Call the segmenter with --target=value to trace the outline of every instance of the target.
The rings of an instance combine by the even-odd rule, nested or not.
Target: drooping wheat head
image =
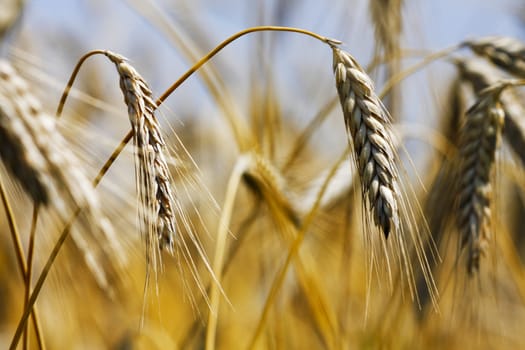
[[[333,45],[333,65],[337,89],[343,112],[349,143],[353,149],[353,154],[361,185],[361,191],[366,211],[370,212],[376,228],[383,233],[385,239],[380,242],[379,251],[372,252],[369,258],[372,265],[377,265],[379,256],[383,255],[391,285],[393,280],[393,258],[397,265],[400,279],[408,285],[412,299],[417,299],[414,260],[416,261],[423,276],[434,306],[437,308],[437,291],[432,275],[426,251],[428,247],[435,259],[435,247],[429,236],[426,224],[418,228],[416,222],[422,214],[412,189],[404,189],[401,185],[396,144],[390,116],[375,92],[372,81],[352,56]],[[393,240],[393,244],[387,244],[386,237]]]
[[[136,148],[135,168],[139,201],[139,218],[147,248],[147,260],[153,262],[154,266],[159,262],[158,249],[166,249],[172,254],[176,237],[177,229],[175,213],[176,206],[166,158],[166,146],[157,120],[154,114],[157,106],[147,83],[135,69],[127,61],[123,56],[105,50],[105,54],[115,65],[120,78],[120,86],[126,104],[128,108],[128,114],[133,132],[133,143]]]
[[[491,179],[495,161],[496,152],[499,145],[504,123],[504,111],[498,97],[504,89],[500,84],[481,92],[478,102],[467,111],[461,133],[459,151],[458,191],[457,196],[457,224],[460,232],[461,246],[467,248],[467,268],[470,275],[479,270],[481,256],[486,249],[491,233],[491,209],[493,186]]]
[[[372,81],[363,70],[352,56],[338,48],[333,47],[333,65],[337,88],[342,108],[349,141],[353,146],[356,161],[361,180],[362,192],[367,204],[373,212],[373,216],[376,226],[380,227],[384,235],[388,237],[391,231],[399,230],[398,195],[397,196],[398,177],[397,171],[393,162],[395,153],[389,117],[375,93]]]

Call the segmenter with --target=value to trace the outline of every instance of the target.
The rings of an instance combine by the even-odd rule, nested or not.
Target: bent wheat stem
[[[241,37],[247,34],[264,31],[270,31],[293,32],[310,36],[324,43],[331,45],[341,44],[338,40],[331,39],[301,28],[270,26],[258,26],[256,27],[252,27],[238,32],[226,39],[204,56],[183,75],[159,97],[159,100],[163,101],[188,78],[229,44]]]

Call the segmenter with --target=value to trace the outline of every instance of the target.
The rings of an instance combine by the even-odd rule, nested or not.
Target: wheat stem
[[[104,54],[105,50],[94,50],[87,53],[80,58],[74,68],[67,83],[65,88],[59,101],[56,113],[57,118],[61,116],[65,103],[74,82],[77,76],[82,65],[88,58],[97,54]]]
[[[295,239],[288,252],[285,262],[275,278],[267,298],[260,318],[255,331],[251,339],[248,349],[254,349],[258,339],[261,334],[267,319],[270,308],[274,301],[283,283],[293,257],[297,254],[307,232],[320,206],[322,198],[331,180],[335,174],[340,164],[345,160],[348,155],[348,148],[341,156],[334,166],[330,170],[318,193],[317,197],[312,207],[306,216]]]
[[[34,203],[32,218],[29,237],[28,251],[27,270],[26,275],[24,301],[24,310],[27,306],[31,290],[31,284],[33,269],[35,239],[38,217],[39,209],[40,205],[38,203]],[[46,349],[42,338],[40,329],[35,329],[35,335],[37,340],[38,348],[41,349]],[[24,343],[23,345],[24,349],[29,348],[29,337],[28,326],[26,323],[26,328],[24,331]],[[39,325],[37,322],[37,326]]]
[[[5,188],[3,182],[0,178],[0,195],[5,211],[11,236],[15,249],[15,254],[17,258],[17,262],[22,279],[25,283],[27,289],[29,288],[27,280],[27,270],[28,271],[21,242],[19,233],[12,208],[8,200]],[[32,322],[37,336],[39,347],[44,348],[43,338],[40,325],[38,319],[38,314],[36,308],[31,313]],[[22,331],[26,327],[21,327]],[[29,315],[28,313],[26,320]]]
[[[236,163],[232,172],[226,188],[226,194],[221,216],[219,221],[216,242],[214,260],[212,268],[217,280],[211,286],[210,307],[206,335],[206,341],[205,350],[213,350],[215,346],[216,331],[219,308],[220,300],[220,291],[219,284],[221,279],[222,269],[226,247],[226,241],[234,204],[239,184],[247,167],[248,161],[246,157],[242,156]]]

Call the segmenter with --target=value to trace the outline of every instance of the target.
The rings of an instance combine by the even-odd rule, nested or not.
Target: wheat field
[[[4,0],[0,8],[0,349],[525,349],[525,242],[523,229],[525,209],[525,8],[519,0],[421,3],[413,0],[253,1],[42,1]]]

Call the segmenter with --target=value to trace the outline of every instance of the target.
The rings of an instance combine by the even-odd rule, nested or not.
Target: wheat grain
[[[477,103],[467,111],[464,124],[461,131],[459,152],[460,164],[458,175],[458,193],[457,202],[458,218],[457,222],[461,237],[461,245],[468,248],[467,267],[470,275],[479,269],[480,258],[485,250],[491,234],[491,207],[493,186],[491,180],[492,170],[494,166],[496,152],[502,132],[504,120],[504,112],[498,98],[503,89],[500,85],[482,92]]]
[[[363,196],[373,212],[375,225],[380,227],[386,238],[392,230],[393,232],[399,228],[398,198],[397,186],[398,176],[394,160],[393,136],[391,130],[391,122],[379,99],[375,94],[372,81],[351,55],[333,46],[333,65],[337,88],[344,116],[349,141],[353,146],[355,159],[360,176]]]
[[[486,37],[474,40],[467,41],[463,44],[468,47],[478,55],[489,59],[493,63],[502,69],[519,77],[525,77],[525,45],[521,42],[515,39],[507,37],[492,36],[494,37]]]
[[[108,51],[104,54],[115,64],[120,78],[120,85],[128,110],[128,114],[133,131],[133,141],[136,148],[136,165],[137,188],[139,195],[139,212],[140,218],[149,256],[156,263],[156,249],[166,249],[172,254],[176,235],[175,199],[170,182],[170,176],[166,159],[166,146],[157,120],[154,114],[157,106],[152,96],[152,92],[146,82],[139,74],[127,61],[123,56]]]

